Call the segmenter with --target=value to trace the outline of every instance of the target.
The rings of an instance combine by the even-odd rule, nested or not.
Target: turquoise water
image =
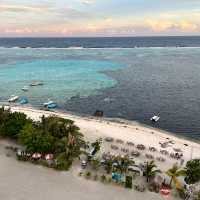
[[[28,48],[0,48],[0,101],[6,101],[11,94],[27,97],[31,105],[36,106],[40,106],[49,99],[56,101],[61,109],[77,113],[92,115],[97,109],[103,110],[106,117],[116,117],[134,120],[180,134],[191,138],[200,139],[200,79],[200,48],[174,48],[165,47],[161,48],[101,49],[73,49],[40,48],[36,49]],[[24,92],[20,89],[34,81],[40,81],[44,82],[44,86],[32,87],[28,92]],[[149,119],[154,115],[158,115],[161,117],[158,123],[152,124]],[[80,93],[81,98],[69,98]]]
[[[65,103],[67,99],[78,94],[86,97],[90,95],[94,95],[98,93],[99,89],[107,88],[114,86],[117,82],[113,79],[107,76],[101,72],[111,70],[116,70],[120,68],[120,65],[114,62],[93,60],[38,60],[28,61],[22,62],[21,60],[12,64],[0,64],[0,86],[1,98],[7,99],[11,95],[13,94],[21,96],[25,96],[29,98],[30,103],[40,104],[49,99],[53,100],[61,104]],[[24,86],[28,86],[33,81],[41,81],[45,84],[43,86],[31,87],[28,92],[24,92],[20,89]]]

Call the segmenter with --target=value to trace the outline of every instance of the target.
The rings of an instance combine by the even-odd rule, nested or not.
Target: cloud
[[[81,2],[82,4],[91,5],[95,3],[97,1],[95,0],[81,0]]]
[[[6,5],[0,5],[0,10],[1,14],[3,12],[14,12],[18,13],[19,11],[19,13],[23,12],[27,12],[42,13],[50,11],[50,8],[46,6],[29,6],[13,5],[8,5],[4,4]]]
[[[178,21],[162,20],[155,20],[150,19],[146,20],[146,26],[153,30],[151,31],[158,32],[166,32],[170,31],[175,32],[185,32],[187,33],[196,32],[200,31],[200,24],[198,24],[198,23],[185,20]]]
[[[63,17],[65,19],[90,19],[95,17],[95,16],[87,12],[80,11],[76,9],[74,9],[70,7],[66,7],[55,11],[55,14],[56,12],[58,16],[59,15]]]

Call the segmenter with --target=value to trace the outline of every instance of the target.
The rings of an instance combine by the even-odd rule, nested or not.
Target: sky
[[[69,37],[114,36],[146,36],[169,35],[200,35],[200,0],[0,0],[0,37]]]

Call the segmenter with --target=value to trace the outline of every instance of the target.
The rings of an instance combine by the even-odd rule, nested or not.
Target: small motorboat
[[[48,109],[52,109],[57,107],[57,104],[54,102],[49,100],[49,101],[43,104],[45,108],[46,106]]]
[[[41,86],[45,84],[42,82],[34,82],[29,85],[31,86]]]
[[[28,99],[27,98],[23,98],[19,100],[21,101],[19,102],[21,105],[26,104],[28,103]]]
[[[25,86],[21,89],[24,91],[28,91],[30,89],[26,86]]]
[[[54,103],[54,102],[49,100],[49,101],[44,103],[43,105],[46,107],[49,105]]]
[[[8,102],[13,103],[11,102],[16,102],[19,98],[19,96],[11,95],[11,96],[8,100]]]
[[[157,122],[160,118],[161,117],[154,115],[156,116],[154,116],[151,118],[149,119],[153,122]]]
[[[53,103],[48,105],[47,106],[48,109],[53,109],[57,107],[57,104],[56,103]]]

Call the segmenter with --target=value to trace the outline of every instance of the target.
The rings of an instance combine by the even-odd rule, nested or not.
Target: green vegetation
[[[27,118],[25,114],[16,112],[13,113],[9,110],[11,109],[6,109],[3,107],[1,107],[0,110],[0,136],[5,137],[14,138],[12,139],[17,139],[17,136],[20,131],[24,126],[27,123],[31,123],[31,120]]]
[[[174,164],[172,168],[167,171],[166,174],[171,178],[170,183],[170,187],[172,184],[172,180],[175,184],[176,186],[178,184],[177,179],[177,177],[182,176],[186,175],[185,174],[185,170],[184,170],[177,166],[179,165],[175,164]]]
[[[46,117],[42,117],[41,121],[35,122],[28,118],[25,114],[17,112],[12,113],[11,111],[0,107],[0,136],[9,138],[14,139],[20,143],[21,145],[25,147],[27,153],[32,154],[37,152],[43,155],[46,154],[53,154],[55,159],[54,168],[61,170],[68,170],[74,160],[81,154],[81,149],[85,144],[83,139],[83,135],[79,131],[79,127],[75,126],[73,121],[66,119],[61,118],[54,116]]]
[[[98,158],[94,158],[90,161],[92,162],[90,163],[92,167],[94,170],[98,170],[98,168],[99,168],[101,164],[99,159]]]
[[[156,174],[161,172],[160,170],[156,169],[157,167],[154,162],[153,160],[149,162],[146,162],[144,168],[144,172],[143,172],[146,177],[147,182],[149,182],[151,178],[154,178]]]
[[[89,171],[85,173],[85,175],[86,179],[90,179],[92,174],[91,175],[91,171],[90,173]]]
[[[193,184],[199,181],[200,181],[200,159],[195,159],[188,161],[185,168],[185,175],[186,175],[185,179],[186,183],[191,184]]]

